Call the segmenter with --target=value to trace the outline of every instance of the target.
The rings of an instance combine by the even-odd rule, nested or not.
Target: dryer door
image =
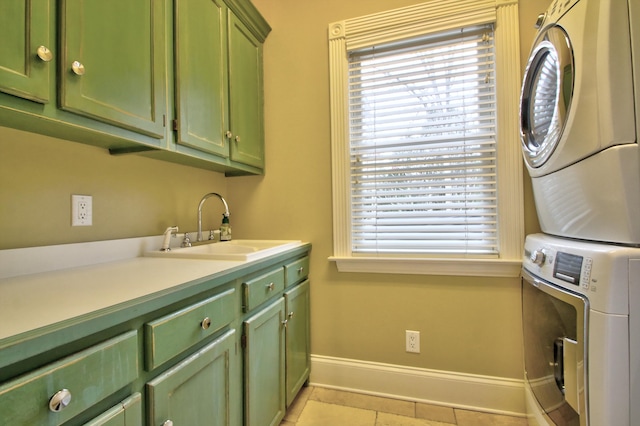
[[[564,129],[573,93],[574,79],[574,62],[571,44],[568,35],[560,26],[551,26],[541,32],[537,38],[531,53],[526,69],[522,89],[520,107],[520,114],[521,140],[523,148],[524,158],[531,167],[539,167],[543,165],[554,151]]]

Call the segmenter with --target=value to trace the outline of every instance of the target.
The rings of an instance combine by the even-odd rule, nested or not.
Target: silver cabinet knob
[[[71,392],[67,389],[62,389],[55,393],[51,398],[49,402],[49,409],[53,412],[60,412],[70,404],[71,400]]]
[[[235,139],[235,141],[239,143],[241,140],[240,136],[236,136]]]
[[[225,132],[225,136],[227,139],[231,139],[233,136],[233,135],[231,131],[227,131]]]
[[[173,424],[172,420],[166,420],[163,424],[162,426],[173,426]]]
[[[201,327],[203,330],[207,330],[211,325],[211,320],[209,317],[205,317],[202,321],[201,323]]]
[[[52,52],[46,47],[42,45],[38,47],[36,52],[38,57],[43,61],[48,62],[52,60],[53,56]]]
[[[266,284],[266,288],[270,291],[274,290],[274,283],[272,282],[270,283],[267,285]]]
[[[292,312],[289,312],[288,317],[289,319],[293,318],[294,314],[294,311],[290,311]]]
[[[81,76],[85,74],[85,68],[83,64],[78,61],[74,61],[72,64],[72,71],[77,75]]]

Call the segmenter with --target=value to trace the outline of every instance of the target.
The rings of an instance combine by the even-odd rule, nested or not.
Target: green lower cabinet
[[[143,426],[142,417],[142,410],[141,397],[140,393],[135,393],[135,394],[101,415],[87,423],[83,426]]]
[[[309,377],[310,371],[310,300],[309,291],[310,285],[308,279],[300,284],[284,293],[287,317],[286,336],[286,405],[289,407],[302,387]]]
[[[244,344],[245,419],[245,426],[277,426],[284,416],[286,410],[285,401],[285,306],[284,298],[280,298],[244,321]]]
[[[203,348],[147,384],[149,425],[198,426],[235,426],[241,423],[236,415],[239,410],[234,407],[240,402],[231,396],[235,394],[236,367],[238,363],[235,352],[236,343],[235,330],[230,330]]]

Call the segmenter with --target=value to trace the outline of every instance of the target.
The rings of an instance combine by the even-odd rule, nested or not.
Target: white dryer
[[[532,178],[535,201],[541,227],[545,233],[580,239],[636,245],[640,245],[640,148],[637,142],[638,117],[636,113],[638,80],[638,59],[632,55],[640,40],[631,23],[639,24],[638,17],[629,18],[638,12],[635,0],[554,0],[545,14],[540,16],[537,24],[539,28],[525,72],[520,103],[521,139],[526,165]]]

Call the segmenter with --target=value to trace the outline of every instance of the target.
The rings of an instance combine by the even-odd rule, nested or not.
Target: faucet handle
[[[185,248],[186,247],[190,247],[192,246],[189,235],[190,234],[186,233],[184,234],[184,238],[181,244],[181,247]]]

